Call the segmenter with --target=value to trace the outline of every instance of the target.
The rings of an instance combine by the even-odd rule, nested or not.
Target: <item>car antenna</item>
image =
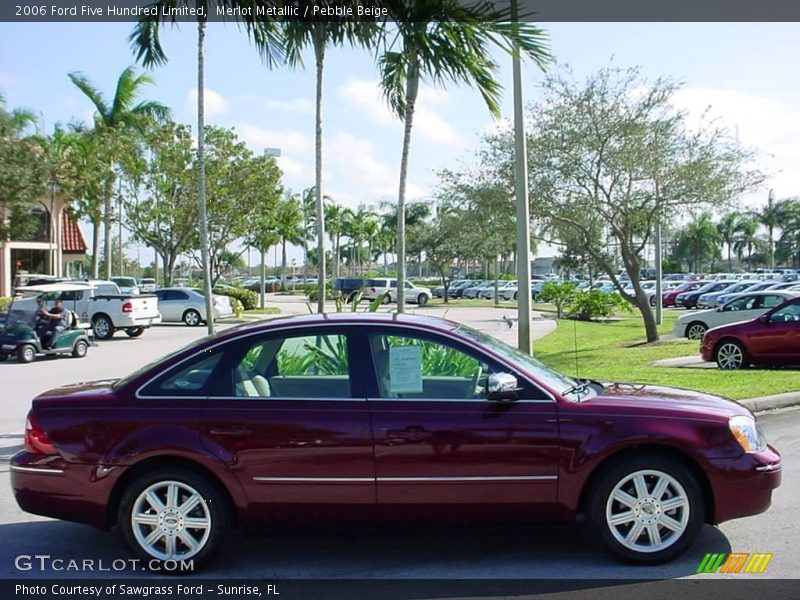
[[[575,365],[576,379],[579,379],[579,361],[578,352],[577,329],[577,324],[575,319],[573,319],[574,348],[575,358]]]

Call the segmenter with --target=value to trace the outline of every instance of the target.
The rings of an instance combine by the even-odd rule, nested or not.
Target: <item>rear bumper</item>
[[[710,476],[714,497],[714,522],[719,523],[736,518],[754,515],[766,511],[771,504],[772,491],[780,486],[782,474],[781,458],[778,452],[770,446],[765,452],[744,455],[736,459],[720,459],[710,461]]]
[[[69,463],[58,456],[44,456],[21,451],[10,460],[10,477],[12,492],[22,511],[43,516],[82,523],[101,528],[109,528],[111,519],[108,503],[114,485],[124,471],[125,467],[113,467],[107,468],[90,465]]]
[[[136,327],[148,327],[162,322],[162,316],[160,313],[156,316],[138,317],[131,314],[129,315],[124,315],[119,321],[114,323],[114,327],[118,329],[122,329]]]

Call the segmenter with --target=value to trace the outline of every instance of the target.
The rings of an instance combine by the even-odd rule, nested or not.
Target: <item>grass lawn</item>
[[[276,307],[267,307],[263,309],[259,308],[248,310],[244,310],[243,315],[250,315],[269,314],[267,315],[276,314],[280,314],[281,312],[280,308]]]
[[[568,375],[575,375],[575,330],[577,334],[579,376],[600,380],[658,384],[704,391],[736,399],[742,399],[800,390],[800,372],[795,369],[747,369],[739,371],[723,371],[716,368],[706,369],[651,367],[654,360],[699,354],[699,342],[684,339],[664,340],[652,345],[639,345],[644,339],[644,329],[639,318],[633,317],[618,322],[606,323],[591,323],[562,320],[555,331],[534,342],[534,354],[547,365]],[[664,312],[664,323],[660,329],[662,334],[669,333],[679,313]]]

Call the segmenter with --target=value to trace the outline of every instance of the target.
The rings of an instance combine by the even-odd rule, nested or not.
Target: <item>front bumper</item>
[[[101,528],[110,527],[112,518],[108,504],[114,484],[125,471],[124,467],[105,467],[94,465],[69,463],[59,456],[46,456],[21,451],[11,458],[10,465],[10,478],[12,491],[18,504],[23,511],[43,516],[87,524]]]
[[[767,510],[770,506],[772,493],[781,484],[782,470],[780,454],[771,445],[762,453],[745,454],[735,459],[718,459],[710,461],[709,477],[714,496],[714,505],[713,522],[718,523],[737,518],[758,514]]]

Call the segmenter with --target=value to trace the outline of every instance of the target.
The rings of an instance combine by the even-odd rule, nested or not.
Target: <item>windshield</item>
[[[499,354],[511,362],[521,370],[529,373],[539,381],[551,388],[558,391],[566,397],[576,400],[585,399],[586,390],[565,392],[576,386],[576,380],[551,369],[532,356],[526,354],[515,348],[488,335],[466,326],[459,325],[457,332]]]
[[[135,278],[121,277],[120,277],[110,279],[119,286],[122,287],[133,287],[137,286]]]
[[[30,325],[34,323],[38,308],[35,297],[28,297],[24,298],[18,298],[13,301],[8,314],[5,325],[9,329],[15,327],[21,324]]]

